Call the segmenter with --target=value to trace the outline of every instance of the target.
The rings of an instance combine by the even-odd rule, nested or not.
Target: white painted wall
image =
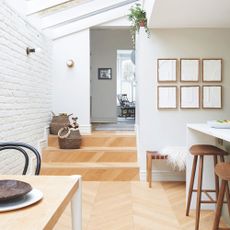
[[[91,30],[91,40],[90,38],[91,46],[91,85],[92,107],[92,112],[91,121],[96,122],[116,122],[117,118],[116,104],[117,100],[116,95],[116,89],[117,79],[116,75],[117,59],[117,49],[132,49],[132,45],[131,38],[129,31],[124,29],[122,30],[97,29],[95,30]],[[112,68],[112,80],[98,80],[98,68]]]
[[[16,141],[25,142],[32,145],[39,150],[42,144],[46,141],[45,130],[49,126],[51,107],[51,52],[52,48],[51,43],[46,37],[33,27],[16,12],[9,7],[5,1],[0,1],[0,87],[0,141]],[[21,160],[13,153],[9,158],[9,152],[5,152],[1,154],[0,165],[0,174],[10,174],[17,173],[21,167]],[[41,47],[42,53],[31,53],[28,57],[26,53],[26,47]]]
[[[230,36],[230,29],[156,29],[151,31],[151,39],[147,38],[142,30],[139,37],[137,47],[137,69],[138,91],[137,107],[138,145],[138,150],[142,179],[144,179],[145,173],[145,154],[146,150],[159,150],[167,146],[185,146],[186,142],[186,123],[200,123],[215,119],[228,119],[230,112],[230,104],[228,98],[230,98],[230,48],[229,44]],[[157,95],[156,91],[157,87],[157,78],[156,74],[157,58],[212,58],[219,57],[224,59],[223,66],[223,109],[219,110],[191,110],[161,111],[157,110]],[[166,164],[160,162],[153,164],[153,179],[158,176],[162,179],[175,179],[174,175],[179,178],[179,175],[173,173]]]
[[[54,112],[57,114],[61,112],[72,113],[79,118],[80,128],[82,132],[90,132],[91,128],[90,123],[90,55],[89,30],[85,30],[75,34],[67,36],[57,40],[53,41],[53,103],[52,107]],[[66,64],[68,59],[72,59],[75,63],[74,68],[68,68]]]
[[[51,51],[52,49],[50,41],[36,29],[27,22],[13,10],[1,0],[0,5],[0,16],[1,14],[0,27],[1,34],[0,41],[0,128],[0,140],[22,141],[36,145],[38,141],[44,138],[44,128],[48,125],[50,116],[51,106]],[[28,57],[26,54],[26,47],[40,47],[43,52],[39,53],[31,53]]]

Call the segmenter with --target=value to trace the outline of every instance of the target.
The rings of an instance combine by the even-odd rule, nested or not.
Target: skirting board
[[[93,123],[116,123],[117,121],[117,117],[108,117],[102,118],[104,117],[100,118],[96,117],[93,118],[92,116],[91,121]]]
[[[185,176],[185,172],[168,171],[152,171],[152,180],[155,181],[185,181],[186,177]],[[140,170],[140,180],[142,181],[146,181],[146,170]]]
[[[48,146],[48,136],[50,132],[50,130],[49,126],[46,126],[44,129],[44,134],[43,139],[40,139],[37,143],[37,149],[39,152],[42,158],[42,149]]]

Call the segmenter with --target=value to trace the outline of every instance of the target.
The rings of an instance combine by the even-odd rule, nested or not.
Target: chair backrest
[[[117,97],[120,104],[120,106],[126,106],[130,103],[128,99],[127,94],[118,94]]]
[[[24,163],[24,168],[22,174],[23,175],[25,175],[27,172],[29,164],[29,159],[30,159],[28,155],[27,151],[30,150],[29,152],[33,153],[34,154],[36,158],[36,162],[35,175],[39,175],[41,166],[41,158],[39,152],[33,147],[32,146],[25,143],[17,142],[0,142],[0,152],[6,150],[15,150],[21,153],[23,156],[25,160]]]

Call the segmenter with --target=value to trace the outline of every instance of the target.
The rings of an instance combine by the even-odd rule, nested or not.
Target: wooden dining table
[[[62,214],[69,202],[71,202],[72,224],[72,230],[80,230],[82,225],[81,220],[82,220],[81,201],[81,176],[77,175],[73,176],[16,176],[10,175],[11,176],[1,175],[0,180],[12,180],[18,180],[26,182],[30,184],[34,188],[40,190],[43,194],[43,198],[36,203],[26,207],[19,209],[11,211],[4,212],[0,212],[0,229],[9,230],[52,230],[59,218]]]

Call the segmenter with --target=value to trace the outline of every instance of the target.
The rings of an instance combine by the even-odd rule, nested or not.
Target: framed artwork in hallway
[[[177,59],[157,59],[157,79],[159,83],[162,83],[167,82],[165,83],[172,82],[176,82],[177,80]]]
[[[196,58],[198,59],[181,58],[180,61],[180,82],[197,82],[199,81],[200,67],[200,59]]]
[[[176,109],[177,107],[177,87],[175,86],[158,86],[157,89],[157,108],[160,109]]]
[[[203,109],[222,109],[222,86],[218,85],[204,85],[202,88],[203,94],[202,92],[203,100],[203,105],[202,103]]]
[[[112,68],[98,68],[98,79],[101,80],[111,80],[112,78]]]
[[[211,59],[202,59],[202,71],[203,79],[202,77],[203,82],[222,82],[222,58],[215,58]]]
[[[199,109],[200,107],[200,86],[198,85],[188,85],[184,86],[180,86],[180,108],[183,109]]]

